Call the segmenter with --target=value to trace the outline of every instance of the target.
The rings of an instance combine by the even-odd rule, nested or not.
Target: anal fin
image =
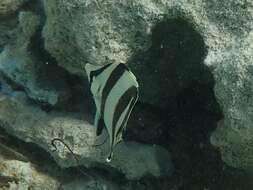
[[[101,135],[104,127],[105,126],[104,121],[100,114],[97,112],[95,117],[95,121],[96,133],[97,136]]]
[[[102,134],[102,131],[105,125],[104,122],[104,121],[100,116],[97,126],[96,135],[98,136]]]

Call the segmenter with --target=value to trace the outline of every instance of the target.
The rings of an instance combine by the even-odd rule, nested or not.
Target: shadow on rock
[[[161,21],[152,29],[152,44],[150,48],[147,52],[138,53],[129,62],[130,66],[139,80],[140,86],[141,98],[139,103],[135,109],[131,120],[129,129],[125,135],[127,139],[138,140],[144,143],[153,144],[159,144],[167,148],[172,154],[172,159],[175,165],[175,172],[171,180],[171,184],[175,184],[176,189],[233,189],[236,187],[246,189],[250,185],[246,174],[238,170],[233,169],[225,165],[221,160],[220,155],[210,144],[210,133],[216,129],[218,121],[222,119],[223,115],[220,107],[214,95],[214,86],[215,82],[211,70],[203,63],[208,51],[201,35],[185,20],[179,18]],[[240,179],[241,183],[234,184],[231,180],[236,178]]]

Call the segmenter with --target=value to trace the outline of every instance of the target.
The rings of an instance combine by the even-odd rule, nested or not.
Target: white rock
[[[125,174],[128,179],[138,179],[149,174],[157,177],[170,175],[173,169],[169,153],[163,148],[159,146],[146,145],[134,142],[129,142],[121,143],[116,147],[113,159],[109,164],[105,161],[108,155],[109,145],[109,139],[102,145],[96,147],[92,146],[96,140],[94,126],[83,120],[78,119],[79,115],[75,116],[74,114],[51,112],[48,114],[42,111],[34,105],[30,104],[22,98],[21,99],[16,96],[9,97],[5,95],[1,95],[0,104],[0,122],[7,132],[27,142],[31,142],[41,147],[54,157],[54,158],[61,167],[69,167],[79,165],[83,165],[87,167],[91,167],[95,166],[99,167],[103,166],[109,170],[111,167],[115,168]],[[72,149],[79,162],[77,162],[67,148],[60,143],[57,143],[57,151],[53,151],[53,147],[50,142],[55,138],[60,138]]]

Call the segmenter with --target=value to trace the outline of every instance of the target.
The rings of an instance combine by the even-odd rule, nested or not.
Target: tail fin
[[[109,162],[107,163],[111,162],[111,160],[113,156],[113,150],[111,148],[109,156],[107,157],[106,162]]]

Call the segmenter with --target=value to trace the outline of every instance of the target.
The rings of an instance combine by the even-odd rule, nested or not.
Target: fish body
[[[93,96],[95,102],[96,108],[96,114],[94,124],[96,128],[96,132],[98,136],[101,135],[102,131],[104,127],[106,128],[110,138],[110,152],[107,161],[110,161],[113,153],[113,149],[122,139],[122,134],[126,126],[128,120],[132,110],[138,99],[138,90],[139,86],[135,76],[134,75],[125,64],[122,63],[118,64],[108,64],[104,66],[95,66],[90,64],[86,64],[85,68],[89,79],[91,92]]]

